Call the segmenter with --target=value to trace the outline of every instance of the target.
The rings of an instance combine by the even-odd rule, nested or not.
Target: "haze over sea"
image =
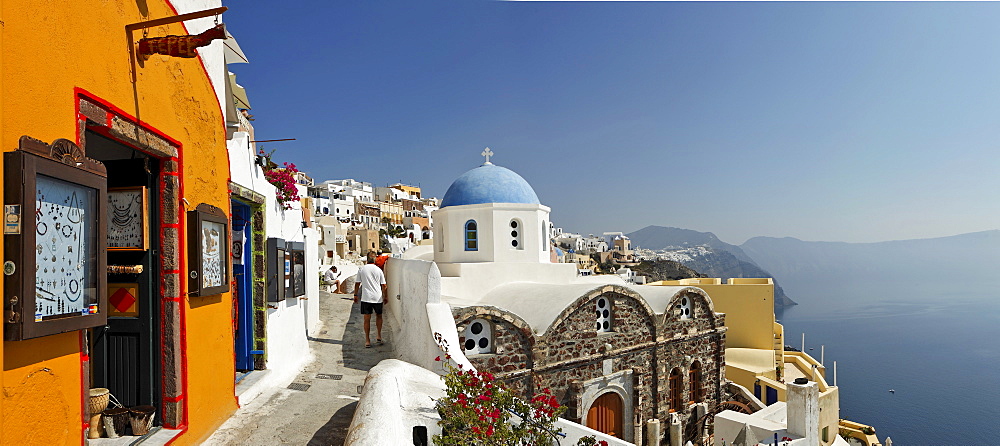
[[[1000,301],[996,287],[965,284],[961,277],[939,277],[907,282],[884,282],[862,278],[837,278],[826,281],[782,282],[786,292],[801,304],[776,313],[785,330],[786,343],[800,349],[801,333],[806,332],[806,350],[819,360],[820,345],[824,343],[828,382],[833,379],[833,361],[837,361],[841,403],[840,417],[875,426],[880,440],[890,436],[897,445],[997,445],[995,426],[1000,414],[1000,343]]]

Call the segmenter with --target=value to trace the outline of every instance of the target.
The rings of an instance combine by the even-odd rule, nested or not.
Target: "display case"
[[[298,297],[306,295],[305,286],[305,263],[304,242],[287,242],[290,272],[290,280],[287,286],[290,292],[286,293],[286,297]]]
[[[4,202],[5,216],[4,245],[4,307],[4,339],[15,341],[105,325],[107,320],[106,230],[107,220],[107,174],[103,163],[87,158],[79,147],[69,140],[60,139],[50,144],[25,136],[20,138],[18,151],[4,153]]]
[[[197,206],[196,210],[188,212],[189,236],[189,281],[188,294],[193,297],[214,295],[229,291],[230,287],[229,273],[231,260],[229,254],[229,221],[226,213],[217,207],[202,203]]]
[[[268,238],[266,242],[267,251],[266,256],[267,267],[266,268],[266,276],[267,298],[269,302],[278,302],[284,300],[286,295],[285,291],[286,287],[286,271],[290,274],[290,258],[287,264],[288,268],[286,270],[286,241],[280,238]]]
[[[125,250],[144,251],[148,249],[148,235],[147,189],[141,186],[133,187],[112,188],[108,189],[108,210],[107,245],[109,250]]]

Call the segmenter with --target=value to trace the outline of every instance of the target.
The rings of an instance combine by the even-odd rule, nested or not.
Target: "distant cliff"
[[[649,226],[626,235],[632,240],[632,245],[659,252],[664,259],[678,262],[700,273],[705,277],[716,277],[724,279],[735,278],[773,278],[775,283],[775,307],[781,307],[797,304],[788,297],[773,275],[759,266],[738,246],[723,242],[710,232],[701,232],[685,229],[657,226]]]
[[[881,284],[891,288],[905,283],[923,290],[961,284],[961,295],[976,290],[996,290],[995,276],[1000,266],[1000,229],[938,238],[904,240],[869,243],[818,242],[787,238],[754,237],[741,246],[759,265],[779,276],[798,296],[831,281],[847,281]]]
[[[639,275],[647,276],[647,282],[667,280],[677,280],[689,278],[706,277],[706,275],[698,273],[697,271],[679,262],[671,260],[657,260],[653,261],[643,261],[637,265],[631,268]]]

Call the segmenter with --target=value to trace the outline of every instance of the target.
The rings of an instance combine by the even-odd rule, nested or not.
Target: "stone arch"
[[[453,310],[453,315],[456,325],[456,329],[459,334],[463,332],[466,325],[477,319],[484,319],[493,324],[493,334],[496,340],[494,344],[501,347],[502,351],[496,352],[492,362],[484,364],[485,369],[476,364],[480,370],[488,370],[492,372],[503,372],[502,368],[512,363],[522,364],[526,368],[533,367],[534,361],[532,350],[537,340],[530,326],[522,318],[515,314],[492,306],[480,306],[476,305]],[[519,346],[515,352],[503,347],[512,341],[501,339],[502,336],[513,336]],[[476,355],[468,358],[475,363]]]
[[[546,336],[553,332],[553,329],[564,324],[566,320],[583,307],[590,308],[599,296],[607,294],[622,296],[635,302],[639,308],[643,311],[643,315],[649,326],[651,339],[655,339],[657,330],[656,317],[655,313],[643,297],[630,288],[618,285],[604,285],[593,289],[585,293],[568,306],[555,318],[550,326],[546,330],[544,334]]]
[[[718,327],[717,321],[715,317],[714,304],[709,296],[704,290],[694,287],[685,287],[674,294],[663,312],[662,325],[680,320],[680,314],[676,311],[684,298],[692,299],[692,303],[691,307],[694,312],[693,318],[687,320],[694,321],[707,320],[710,328],[714,329]]]

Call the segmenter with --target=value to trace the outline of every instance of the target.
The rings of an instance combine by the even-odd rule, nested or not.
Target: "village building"
[[[334,229],[334,236],[329,239],[335,242],[337,226],[329,225],[325,228],[314,225],[312,221],[313,198],[307,195],[314,181],[301,171],[293,174],[296,200],[280,201],[277,187],[266,180],[265,171],[283,169],[267,155],[260,155],[254,139],[254,127],[245,117],[246,113],[237,113],[237,122],[228,140],[232,238],[232,273],[234,285],[234,320],[235,394],[241,406],[253,400],[266,388],[291,381],[309,358],[308,335],[314,333],[319,325],[319,283],[316,277],[322,256],[328,253],[320,250],[326,230]],[[242,101],[231,100],[226,103],[244,112],[249,105],[245,90],[241,90]]]
[[[242,118],[224,113],[230,85],[225,66],[227,34],[216,25],[222,3],[216,0],[151,0],[138,3],[106,4],[62,2],[57,9],[47,2],[25,1],[3,3],[4,37],[0,68],[4,94],[0,100],[0,141],[5,151],[5,204],[17,204],[30,212],[21,213],[21,227],[5,236],[5,255],[11,267],[3,278],[6,297],[5,340],[0,346],[4,364],[0,379],[4,392],[0,405],[4,444],[82,444],[95,427],[88,402],[92,390],[109,389],[119,402],[128,407],[149,406],[158,441],[196,445],[236,410],[234,349],[229,239],[231,194],[228,186],[227,125]],[[137,42],[172,35],[194,41],[193,35],[204,33],[192,58],[155,53]],[[22,180],[14,181],[15,175],[39,187],[13,198]],[[74,268],[66,280],[49,278],[57,268]],[[61,255],[42,256],[48,249]]]
[[[391,321],[396,357],[431,370],[441,370],[432,358],[440,354],[438,337],[457,361],[491,373],[528,398],[541,388],[550,388],[569,409],[564,420],[626,442],[635,442],[645,434],[647,420],[657,420],[688,439],[705,434],[704,417],[726,398],[724,386],[724,316],[715,312],[710,296],[694,286],[658,287],[630,285],[616,276],[580,277],[575,264],[551,263],[549,208],[541,204],[531,186],[515,172],[488,162],[456,178],[434,214],[433,245],[418,246],[386,264],[391,302],[387,309]]]

